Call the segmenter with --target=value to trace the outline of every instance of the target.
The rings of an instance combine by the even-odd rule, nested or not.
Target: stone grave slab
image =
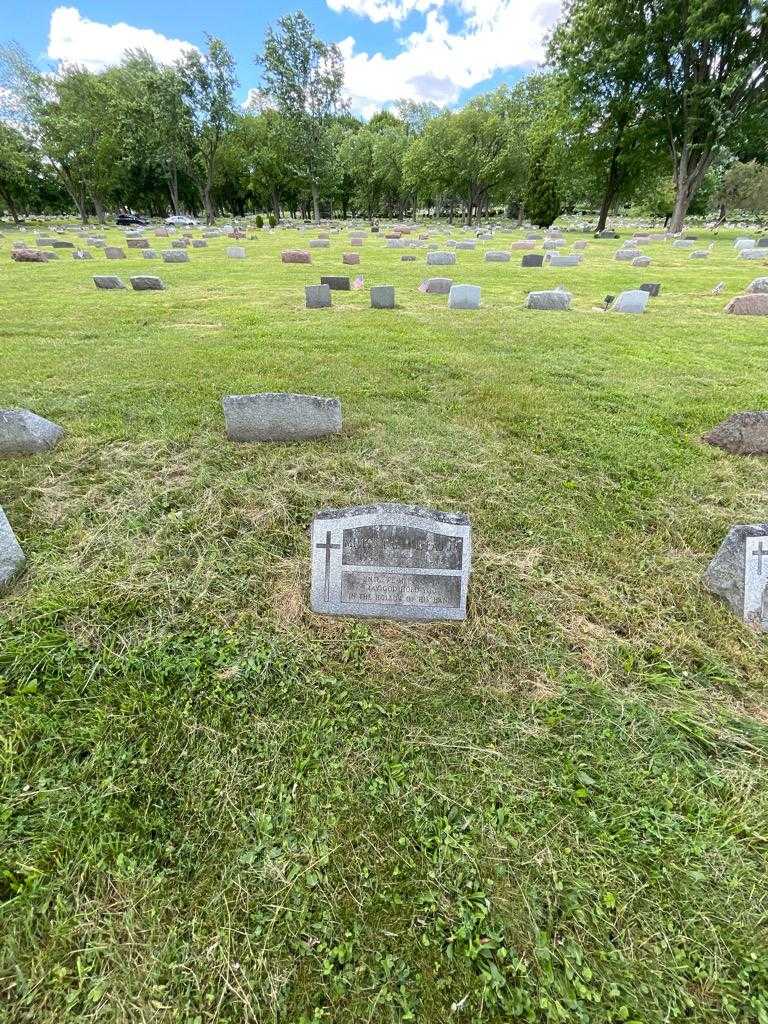
[[[184,249],[180,250],[172,249],[163,251],[162,254],[163,261],[167,263],[185,263],[189,262],[189,255]]]
[[[11,251],[11,259],[16,262],[33,263],[44,263],[48,262],[48,257],[46,253],[36,250],[21,248],[16,248]]]
[[[430,278],[423,282],[420,288],[424,293],[431,294],[449,294],[453,283],[450,278]]]
[[[26,561],[24,553],[11,527],[4,511],[0,506],[0,588],[5,587],[22,569]]]
[[[529,253],[522,257],[521,263],[521,267],[526,268],[535,267],[540,268],[543,266],[544,258],[543,254]]]
[[[126,288],[125,284],[119,277],[111,275],[94,275],[93,280],[96,288],[102,290],[117,290]]]
[[[753,293],[745,295],[736,296],[731,300],[725,308],[726,313],[734,315],[745,315],[768,316],[768,294],[764,293]]]
[[[336,398],[287,393],[269,393],[249,395],[229,395],[222,399],[227,435],[231,440],[239,442],[286,442],[319,438],[339,433],[342,428],[341,402]]]
[[[231,246],[227,248],[226,254],[229,259],[245,259],[247,255],[244,247],[238,246]]]
[[[768,277],[760,277],[753,280],[746,288],[746,292],[750,294],[757,294],[768,293]]]
[[[467,310],[479,309],[481,300],[481,287],[468,284],[453,284],[450,289],[448,300],[448,307],[452,309]]]
[[[123,249],[119,247],[109,246],[105,246],[104,253],[107,259],[125,259],[125,253]]]
[[[731,529],[704,574],[704,586],[728,603],[735,614],[750,628],[768,633],[768,523],[734,525]]]
[[[487,251],[484,255],[484,260],[487,262],[509,262],[511,258],[510,252],[500,251]]]
[[[285,264],[311,264],[311,255],[309,252],[298,250],[289,250],[281,252],[281,262]]]
[[[343,264],[348,265],[356,265],[360,264],[360,254],[356,253],[343,253],[342,260]]]
[[[435,251],[433,252],[428,252],[426,258],[426,262],[428,266],[456,265],[456,257],[454,253]]]
[[[0,409],[0,457],[7,457],[33,455],[52,449],[63,434],[62,427],[28,410],[22,409]]]
[[[527,296],[524,304],[525,308],[539,310],[556,311],[569,310],[572,298],[571,293],[563,290],[547,290],[545,291],[531,291]]]
[[[152,290],[164,290],[165,286],[162,280],[158,276],[140,275],[129,278],[132,289],[137,291]]]
[[[611,311],[614,312],[632,314],[644,313],[650,296],[647,291],[640,289],[635,289],[622,292],[615,298],[611,306]]]
[[[708,444],[722,448],[732,454],[745,455],[768,455],[768,411],[734,413],[702,438]]]
[[[321,285],[327,285],[331,290],[348,291],[350,290],[350,278],[346,276],[326,275],[320,278]]]
[[[647,292],[652,297],[657,297],[660,295],[662,284],[657,282],[650,283],[645,283],[641,284],[639,290]]]
[[[325,308],[331,307],[331,292],[330,287],[326,284],[310,285],[305,286],[305,302],[306,308],[312,309]]]
[[[433,511],[413,506],[386,503],[381,505],[322,510],[314,517],[311,536],[311,607],[316,613],[346,616],[412,620],[419,621],[464,619],[471,566],[471,526],[467,516]]]
[[[394,286],[387,285],[373,286],[370,292],[371,307],[379,309],[391,309],[395,308],[395,290]]]

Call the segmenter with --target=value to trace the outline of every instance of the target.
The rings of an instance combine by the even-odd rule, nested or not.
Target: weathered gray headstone
[[[202,238],[192,239],[192,248],[203,248],[207,247],[208,243],[206,239]]]
[[[54,447],[63,433],[62,427],[28,410],[0,409],[0,457],[31,455],[50,450]]]
[[[481,295],[481,287],[467,284],[453,284],[450,289],[448,300],[448,307],[452,309],[468,310],[472,310],[480,308]]]
[[[458,250],[468,250],[473,251],[476,247],[476,242],[473,240],[463,240],[457,242],[455,248]]]
[[[522,257],[521,263],[521,267],[537,267],[539,268],[543,266],[544,258],[543,254],[529,253]]]
[[[407,505],[382,504],[374,506],[328,509],[317,513],[312,523],[311,558],[311,606],[313,611],[326,614],[426,621],[464,619],[471,566],[471,527],[468,517],[462,514],[447,514]]]
[[[449,294],[453,283],[452,279],[444,278],[430,278],[423,282],[420,289],[425,293],[430,294]]]
[[[129,249],[145,249],[149,247],[149,239],[131,237],[127,239],[127,245]]]
[[[639,250],[627,248],[621,248],[615,252],[614,259],[617,261],[622,261],[631,262],[638,258],[642,258],[643,254]]]
[[[305,286],[305,302],[306,308],[312,309],[325,308],[331,307],[331,290],[327,284],[322,284],[318,285],[309,285]]]
[[[164,290],[165,286],[162,280],[158,276],[138,275],[129,279],[133,290],[139,291],[148,290]]]
[[[757,248],[768,248],[768,236],[763,236],[757,240]]]
[[[548,258],[548,262],[551,267],[574,267],[581,265],[582,257],[578,254],[564,254],[552,253]]]
[[[172,249],[184,249],[188,248],[190,244],[190,240],[186,237],[182,237],[178,239],[171,239],[171,245]]]
[[[160,254],[154,249],[146,249],[141,252],[144,259],[158,259]]]
[[[705,586],[728,603],[735,614],[748,626],[759,631],[768,632],[768,523],[733,525],[704,574]]]
[[[487,251],[484,256],[485,262],[509,262],[511,258],[510,252],[500,251]]]
[[[335,398],[286,393],[261,393],[263,394],[225,396],[222,401],[228,437],[235,442],[283,442],[313,439],[339,433],[343,427],[340,401]]]
[[[330,240],[326,239],[310,239],[309,244],[310,248],[330,248]]]
[[[635,257],[632,261],[632,266],[641,268],[650,266],[651,262],[651,258],[647,256],[644,255]]]
[[[163,251],[162,254],[163,261],[167,263],[184,263],[189,262],[189,254],[184,250],[178,250],[172,249]]]
[[[644,313],[650,296],[647,291],[640,289],[635,289],[622,292],[616,297],[611,306],[611,311],[631,314]]]
[[[343,253],[342,260],[343,264],[348,265],[358,265],[360,262],[360,254],[356,253]]]
[[[734,248],[738,251],[745,249],[751,249],[756,247],[757,243],[754,238],[740,237],[734,241]]]
[[[26,560],[23,550],[18,542],[2,507],[0,507],[0,588],[5,587],[16,574],[20,572]]]
[[[247,254],[245,248],[240,246],[231,246],[227,248],[226,254],[229,259],[245,259]]]
[[[390,309],[395,308],[395,290],[394,286],[386,285],[372,287],[370,292],[371,308]]]
[[[92,255],[89,251],[83,250],[73,250],[72,255],[73,259],[79,261],[90,260],[94,257]]]
[[[746,288],[746,292],[750,294],[757,294],[768,293],[768,277],[760,277],[753,280]]]
[[[434,252],[428,252],[426,258],[427,265],[454,265],[456,262],[456,257],[454,253],[442,252],[436,251]]]
[[[694,241],[687,239],[677,239],[672,242],[672,247],[676,249],[691,249],[694,245]]]
[[[321,285],[327,285],[331,290],[348,291],[350,290],[350,278],[346,276],[326,275],[320,278]]]
[[[768,316],[768,294],[764,293],[753,293],[745,295],[736,296],[731,300],[725,308],[725,313],[736,315],[747,315]]]
[[[11,259],[16,262],[37,263],[44,263],[48,262],[48,258],[47,254],[41,251],[23,248],[16,248],[11,251]]]
[[[111,246],[105,246],[104,253],[107,259],[126,259],[125,254],[122,248]]]
[[[768,455],[768,411],[734,413],[702,438],[706,443],[719,447],[733,454],[746,455]]]
[[[524,304],[526,308],[540,310],[550,310],[554,311],[569,310],[572,297],[570,292],[559,290],[549,290],[545,291],[533,291],[528,294]]]
[[[764,249],[756,248],[744,248],[739,251],[739,258],[747,260],[768,260],[768,254]]]
[[[111,275],[94,275],[93,280],[96,287],[101,290],[108,290],[125,289],[125,284],[119,277]]]

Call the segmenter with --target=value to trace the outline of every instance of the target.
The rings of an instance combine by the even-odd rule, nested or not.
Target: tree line
[[[208,36],[205,51],[189,50],[173,65],[161,65],[147,52],[129,52],[120,65],[98,73],[67,66],[54,75],[40,72],[15,44],[0,48],[0,83],[6,107],[0,111],[0,203],[14,219],[28,212],[77,212],[84,222],[121,207],[152,214],[199,212],[211,223],[219,211],[239,215],[261,211],[316,220],[330,215],[400,218],[422,212],[466,221],[500,213],[548,227],[562,211],[597,213],[597,229],[604,227],[611,212],[628,205],[664,220],[677,232],[691,213],[741,211],[761,219],[768,211],[768,0],[570,0],[549,39],[545,65],[519,82],[470,99],[460,110],[441,110],[432,104],[402,101],[364,121],[352,116],[344,99],[344,62],[338,48],[319,39],[311,22],[300,12],[280,18],[268,31],[257,59],[262,83],[245,110],[236,106],[236,65],[223,40]]]

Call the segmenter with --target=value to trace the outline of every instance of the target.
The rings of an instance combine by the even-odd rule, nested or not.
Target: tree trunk
[[[178,215],[179,211],[178,172],[175,161],[172,161],[168,174],[168,179],[169,195],[173,214]]]
[[[521,201],[518,207],[517,222],[517,228],[522,227],[524,220],[524,203]]]
[[[274,216],[279,223],[280,217],[280,206],[278,193],[276,188],[273,188],[271,192],[272,205]]]
[[[313,181],[311,184],[311,189],[313,209],[313,219],[315,224],[319,224],[320,218],[319,193],[319,187],[317,182]]]
[[[98,222],[102,225],[106,223],[106,216],[105,209],[99,197],[94,194],[92,198],[94,209]]]
[[[211,185],[210,181],[206,181],[202,191],[202,197],[206,215],[206,222],[208,226],[212,226],[215,219],[215,214],[211,198]]]
[[[670,226],[670,231],[675,234],[683,230],[685,219],[692,196],[689,192],[687,177],[682,176],[682,174],[678,177],[675,203]]]

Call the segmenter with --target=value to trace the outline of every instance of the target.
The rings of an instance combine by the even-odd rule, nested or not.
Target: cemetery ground
[[[766,861],[768,842],[766,642],[700,586],[701,574],[731,525],[766,520],[767,463],[701,445],[699,437],[734,411],[766,408],[766,320],[722,311],[763,268],[735,258],[732,232],[721,233],[708,260],[655,243],[646,270],[612,260],[619,242],[590,240],[582,267],[552,269],[483,262],[482,246],[437,271],[482,287],[482,309],[461,312],[416,288],[435,271],[368,237],[357,268],[342,268],[346,234],[312,254],[312,266],[280,264],[280,249],[306,247],[307,236],[285,231],[244,241],[246,260],[226,259],[227,238],[214,239],[185,265],[155,263],[128,249],[126,259],[11,263],[5,238],[0,269],[0,406],[27,407],[63,426],[66,434],[53,452],[0,463],[0,500],[28,556],[27,570],[0,599],[0,1018],[13,1022],[446,1022],[761,1022],[768,1020]],[[318,508],[398,501],[470,515],[475,540],[468,618],[462,623],[412,624],[322,617],[309,612],[309,525]],[[273,390],[340,397],[343,434],[320,442],[239,445],[226,440],[220,397]],[[365,290],[333,294],[332,309],[304,309],[304,284],[349,271],[365,276]],[[642,316],[598,312],[599,300],[646,280],[664,285]],[[160,274],[166,292],[96,291],[92,274]],[[524,310],[525,292],[562,283],[575,294],[571,312]],[[396,310],[369,309],[368,286],[395,284]]]

